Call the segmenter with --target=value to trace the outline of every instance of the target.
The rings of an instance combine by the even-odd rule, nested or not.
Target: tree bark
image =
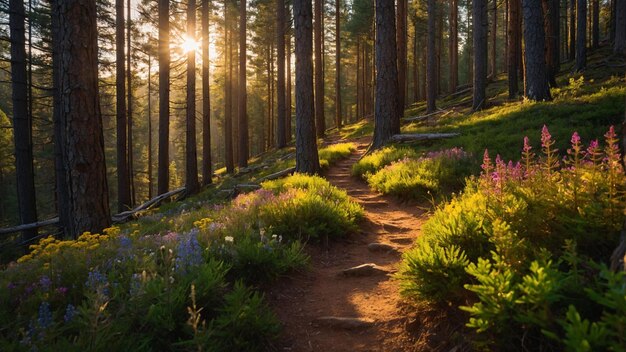
[[[232,55],[233,37],[232,32],[230,29],[230,13],[231,13],[227,0],[225,0],[224,3],[225,22],[224,29],[225,44],[224,53],[224,66],[227,71],[225,74],[224,111],[224,134],[225,156],[225,164],[227,172],[230,174],[234,172],[233,137],[233,124],[232,91],[232,74],[233,70]]]
[[[102,124],[98,90],[97,29],[96,2],[87,0],[69,0],[56,2],[53,6],[58,6],[58,10],[52,12],[58,15],[58,42],[60,63],[54,67],[59,70],[60,118],[63,130],[62,150],[64,163],[66,168],[65,177],[68,189],[66,221],[68,235],[75,238],[86,231],[97,232],[109,226],[111,221],[109,208]]]
[[[246,0],[240,0],[239,9],[239,76],[238,105],[239,109],[238,115],[239,151],[238,166],[241,168],[248,166],[249,148],[248,126],[247,105],[247,89],[246,74],[247,48],[246,25],[247,21]]]
[[[521,5],[520,0],[509,0],[509,14],[508,16],[509,20],[507,37],[508,36],[507,64],[508,78],[508,84],[509,98],[513,99],[517,97],[519,90],[518,85],[519,59],[520,53],[518,52],[519,44],[521,40],[520,25],[520,13]]]
[[[60,71],[61,63],[60,24],[59,6],[54,3],[51,6],[52,59],[53,71],[52,75],[53,83],[53,112],[54,134],[55,183],[56,206],[59,217],[59,227],[62,232],[67,234],[69,214],[66,206],[69,202],[68,197],[69,197],[68,186],[65,178],[66,170],[66,166],[63,159],[63,142],[64,138],[63,125],[63,121],[61,117]]]
[[[21,224],[37,222],[37,214],[33,162],[32,121],[32,117],[29,113],[28,102],[27,68],[26,61],[25,38],[25,10],[23,0],[9,0],[9,20],[11,48],[11,71],[12,93],[14,138],[17,192],[19,216]],[[23,240],[27,241],[33,239],[37,234],[36,229],[22,231]]]
[[[322,13],[322,4],[323,0],[315,0],[314,5],[315,18],[314,23],[314,31],[315,35],[314,40],[315,49],[314,53],[315,57],[315,90],[314,94],[315,106],[314,108],[317,138],[322,138],[325,134],[324,97],[324,75],[322,46],[323,36]]]
[[[420,98],[419,75],[419,55],[418,36],[416,24],[416,20],[412,23],[414,24],[413,51],[413,102],[417,102]],[[458,64],[457,66],[457,73],[458,71]]]
[[[204,186],[212,183],[212,169],[211,146],[211,135],[210,120],[211,116],[210,105],[210,86],[209,75],[210,71],[209,44],[210,35],[209,18],[209,0],[202,0],[202,61],[202,143],[203,147],[202,164],[202,181]]]
[[[196,84],[196,50],[189,50],[187,53],[187,85],[186,98],[187,102],[186,115],[186,147],[185,151],[186,159],[185,170],[186,168],[185,178],[185,186],[188,194],[194,194],[198,192],[199,188],[197,162],[196,125],[196,98],[195,94]],[[187,36],[195,40],[196,36],[196,0],[188,0],[187,17]]]
[[[544,54],[545,44],[545,38],[541,0],[524,0],[522,6],[523,12],[525,51],[525,94],[528,99],[537,101],[550,100],[551,98],[547,79],[545,58]]]
[[[170,96],[170,69],[169,10],[169,0],[158,0],[159,32],[159,42],[158,46],[159,54],[159,139],[158,172],[158,195],[163,194],[168,192],[169,186],[169,114],[170,106],[169,102]]]
[[[550,86],[555,87],[557,86],[556,79],[556,75],[558,72],[559,58],[559,23],[558,4],[560,0],[542,0],[542,5],[544,16],[545,45],[546,45],[545,52],[546,70]]]
[[[458,85],[458,0],[450,0],[450,14],[449,37],[449,44],[450,66],[450,84],[449,89],[450,93],[455,93]]]
[[[276,133],[277,139],[277,147],[280,149],[286,147],[286,119],[287,111],[285,99],[286,99],[285,90],[285,6],[285,0],[276,0],[276,22],[277,63],[277,129]]]
[[[292,82],[291,59],[292,55],[291,44],[292,31],[291,30],[291,24],[287,28],[286,49],[286,59],[287,63],[286,72],[287,85],[286,94],[286,104],[285,127],[285,139],[286,143],[291,142],[292,136]],[[288,3],[287,5],[287,12],[290,16],[291,13],[290,8]]]
[[[615,54],[623,57],[626,56],[626,0],[616,0],[615,19],[615,37],[614,46],[613,50]]]
[[[342,106],[341,83],[341,11],[341,0],[335,0],[335,70],[335,123],[337,128],[341,130],[342,124]]]
[[[396,32],[397,54],[398,91],[397,99],[399,104],[398,109],[399,117],[402,117],[406,103],[406,92],[407,62],[407,9],[408,5],[407,0],[397,0],[397,25]],[[398,126],[399,131],[399,120],[397,120]]]
[[[152,138],[152,79],[151,71],[152,67],[152,59],[150,51],[148,54],[148,65],[147,70],[148,74],[147,97],[147,111],[148,133],[148,146],[147,150],[148,166],[148,199],[153,199],[153,167],[152,162],[153,158],[152,145],[153,145]]]
[[[599,0],[592,0],[592,47],[596,50],[599,46],[599,17],[600,11]]]
[[[296,77],[296,172],[312,174],[318,173],[320,168],[319,163],[315,129],[314,110],[313,101],[311,97],[313,93],[312,35],[312,7],[311,0],[293,0],[293,12],[295,28]]]
[[[569,15],[570,18],[569,23],[570,24],[569,29],[569,47],[570,45],[569,57],[570,61],[575,60],[576,50],[576,2],[579,0],[570,0]]]
[[[399,122],[396,126],[395,120],[399,117],[398,91],[399,89],[398,78],[397,62],[396,54],[398,51],[396,47],[396,33],[394,4],[394,0],[376,0],[375,4],[376,8],[376,75],[375,119],[374,134],[371,149],[376,149],[381,147],[388,142],[393,135],[399,133]]]
[[[125,25],[124,0],[116,0],[116,109],[117,153],[117,169],[118,213],[132,208],[129,181],[130,179],[128,170],[127,143],[126,97],[125,86],[126,73],[124,45],[125,41]]]
[[[132,26],[131,13],[131,0],[127,0],[127,6],[128,18],[126,23],[127,25],[127,42],[126,40],[127,48],[126,52],[127,66],[126,72],[127,86],[127,125],[128,147],[127,155],[128,159],[128,182],[130,189],[130,199],[131,207],[135,202],[134,172],[133,135],[133,114],[132,81],[131,52],[131,39],[132,35],[131,30]]]
[[[577,18],[576,58],[575,69],[579,72],[584,70],[586,66],[587,44],[587,0],[577,0]]]
[[[485,107],[486,100],[487,70],[488,23],[488,12],[486,0],[473,0],[473,41],[474,53],[473,98],[473,110],[479,110]]]
[[[495,80],[497,73],[496,59],[497,47],[497,6],[498,0],[492,0],[492,13],[491,18],[492,16],[490,35],[491,33],[491,41],[490,52],[491,50],[489,69],[489,76]]]
[[[436,5],[436,0],[428,0],[427,5],[428,18],[427,29],[428,43],[427,48],[428,56],[426,74],[427,94],[427,111],[428,113],[436,111],[436,55],[435,40],[435,27]]]

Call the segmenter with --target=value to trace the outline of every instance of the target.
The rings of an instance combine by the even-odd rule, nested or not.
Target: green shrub
[[[353,143],[336,143],[323,148],[320,148],[318,152],[321,165],[323,169],[328,167],[334,164],[338,161],[346,158],[352,154],[356,149],[356,145]]]
[[[584,149],[577,133],[573,135],[565,160],[558,155],[548,129],[543,127],[541,157],[535,156],[529,143],[525,138],[522,161],[505,163],[498,155],[494,163],[485,151],[482,176],[468,183],[463,193],[437,209],[423,228],[423,235],[412,250],[405,255],[400,277],[403,281],[404,294],[418,300],[454,303],[461,297],[468,297],[471,304],[462,308],[471,315],[467,326],[478,332],[470,337],[476,348],[495,349],[522,345],[533,350],[623,350],[626,304],[623,283],[597,263],[608,259],[618,240],[625,206],[626,178],[622,169],[616,136],[612,127],[606,135],[606,145],[601,148],[595,140]],[[443,260],[451,253],[462,253],[469,263],[465,273],[449,269],[449,260]],[[431,276],[443,278],[444,272],[455,285],[433,284]],[[463,289],[458,283],[466,283]]]
[[[389,146],[373,152],[360,159],[357,163],[353,165],[352,172],[353,175],[367,178],[367,176],[374,173],[383,167],[397,161],[407,158],[412,158],[416,159],[419,157],[419,153],[414,149],[406,147],[393,146]]]

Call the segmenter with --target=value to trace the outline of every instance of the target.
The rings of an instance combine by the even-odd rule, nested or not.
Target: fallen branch
[[[56,218],[49,219],[34,223],[26,224],[8,228],[0,229],[0,235],[6,235],[4,234],[14,233],[41,227],[49,226],[58,224],[60,218],[56,217]]]
[[[270,180],[278,179],[293,173],[295,171],[295,167],[292,167],[266,176],[258,179],[257,182],[259,183]]]
[[[159,204],[164,200],[185,192],[186,189],[183,187],[160,195],[130,210],[119,213],[112,216],[112,222],[117,223],[124,222],[137,213],[149,209],[154,206]],[[47,226],[58,225],[59,223],[59,217],[50,219],[28,224],[24,224],[12,227],[0,229],[0,235],[4,235]]]
[[[622,228],[620,238],[620,242],[611,255],[610,260],[610,267],[612,271],[626,270],[626,221],[625,221]]]
[[[425,115],[410,117],[404,118],[402,119],[406,122],[417,122],[428,119],[428,118],[439,114],[444,112],[446,110],[439,110]]]
[[[400,134],[392,136],[390,141],[398,143],[418,141],[443,139],[456,137],[460,135],[459,133],[432,133],[428,134]]]
[[[187,188],[183,187],[160,195],[151,199],[144,203],[138,206],[131,210],[126,211],[112,216],[113,222],[118,223],[125,221],[137,213],[151,208],[152,207],[159,204],[164,200],[185,192]]]

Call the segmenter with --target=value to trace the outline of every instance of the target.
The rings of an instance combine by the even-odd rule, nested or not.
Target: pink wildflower
[[[552,144],[551,135],[546,125],[544,125],[542,129],[541,140],[542,143],[542,147],[547,148],[549,148]]]

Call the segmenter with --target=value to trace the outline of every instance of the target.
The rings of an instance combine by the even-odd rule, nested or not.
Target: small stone
[[[398,251],[396,247],[392,245],[383,243],[371,243],[367,246],[369,251],[374,252],[393,252]]]
[[[385,269],[381,268],[376,265],[372,263],[363,264],[358,266],[342,270],[342,274],[345,276],[353,276],[357,277],[364,276],[370,276],[378,274],[386,274],[387,272]]]
[[[375,322],[374,320],[365,318],[338,317],[331,316],[326,316],[315,319],[314,323],[318,325],[323,325],[328,327],[344,329],[350,330],[357,329],[361,329],[371,327]]]

